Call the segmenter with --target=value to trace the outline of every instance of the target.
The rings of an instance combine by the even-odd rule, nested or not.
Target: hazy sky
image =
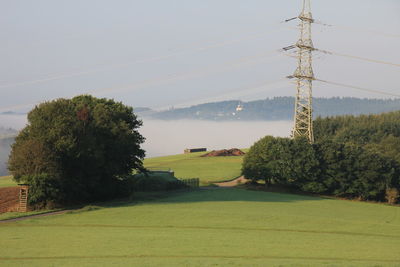
[[[102,97],[109,97],[134,106],[147,106],[156,108],[185,105],[224,99],[239,99],[248,100],[283,95],[294,95],[295,87],[283,78],[293,73],[297,61],[276,51],[281,48],[295,43],[298,38],[295,21],[285,24],[278,22],[299,15],[302,0],[33,0],[0,0],[0,112],[51,99],[89,93]],[[313,12],[316,19],[338,27],[313,26],[314,46],[323,49],[400,64],[400,0],[313,0]],[[360,61],[353,59],[317,54],[314,61],[314,70],[317,78],[400,94],[399,67]],[[378,95],[315,83],[314,96],[339,96],[382,97]]]

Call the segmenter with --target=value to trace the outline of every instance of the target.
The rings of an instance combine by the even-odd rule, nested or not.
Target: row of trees
[[[400,164],[395,158],[385,154],[376,149],[370,149],[369,146],[350,142],[341,142],[326,138],[322,141],[311,145],[306,139],[275,138],[268,135],[254,144],[250,149],[244,160],[242,171],[245,176],[255,181],[263,179],[267,185],[275,184],[297,188],[305,192],[334,195],[343,197],[382,201],[390,197],[392,203],[397,196],[391,196],[400,190]]]
[[[133,109],[113,100],[95,98],[87,95],[83,95],[70,99],[60,99],[42,104],[34,108],[28,115],[28,125],[17,135],[7,166],[17,182],[30,184],[30,203],[46,203],[50,202],[63,203],[70,203],[105,199],[121,195],[124,190],[124,183],[134,169],[142,169],[142,163],[145,153],[140,146],[144,139],[137,130],[142,124],[133,113]]]

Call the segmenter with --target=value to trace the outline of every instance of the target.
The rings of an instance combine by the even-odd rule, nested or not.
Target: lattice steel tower
[[[301,20],[301,32],[300,39],[296,45],[298,48],[298,66],[293,76],[297,79],[297,92],[295,104],[295,122],[293,132],[293,137],[306,137],[312,143],[314,142],[313,129],[313,120],[312,97],[312,85],[314,78],[315,80],[312,65],[312,53],[314,49],[312,39],[311,26],[314,21],[312,16],[310,0],[303,0],[303,8],[302,12],[298,18]]]

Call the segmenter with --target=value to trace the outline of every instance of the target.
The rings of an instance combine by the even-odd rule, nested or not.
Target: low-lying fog
[[[140,131],[142,135],[146,137],[146,142],[143,146],[147,153],[148,157],[177,154],[181,154],[185,148],[189,148],[204,147],[210,150],[216,149],[233,148],[246,148],[265,135],[284,136],[289,136],[292,125],[290,121],[279,121],[275,122],[267,121],[245,122],[222,122],[185,120],[179,121],[164,121],[146,120]]]
[[[230,148],[245,148],[249,147],[256,141],[265,135],[284,136],[289,136],[293,122],[287,121],[263,121],[241,122],[224,122],[185,120],[173,121],[149,120],[145,119],[139,131],[142,135],[146,137],[146,141],[143,147],[146,151],[146,156],[151,157],[176,154],[181,154],[185,148],[206,147],[208,150]],[[0,126],[7,127],[11,127],[20,130],[26,123],[26,116],[20,115],[0,115]]]

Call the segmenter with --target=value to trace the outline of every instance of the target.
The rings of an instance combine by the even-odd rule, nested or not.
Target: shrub
[[[148,172],[144,173],[136,174],[130,177],[130,181],[133,191],[165,191],[178,189],[187,187],[184,183],[176,178],[170,173],[164,172]]]
[[[61,193],[59,189],[60,187],[58,183],[58,179],[51,176],[48,174],[42,173],[35,175],[29,175],[21,177],[24,181],[29,184],[29,196],[28,200],[30,205],[34,205],[36,204],[41,207],[46,207],[50,206],[59,201],[63,197],[59,194]]]

